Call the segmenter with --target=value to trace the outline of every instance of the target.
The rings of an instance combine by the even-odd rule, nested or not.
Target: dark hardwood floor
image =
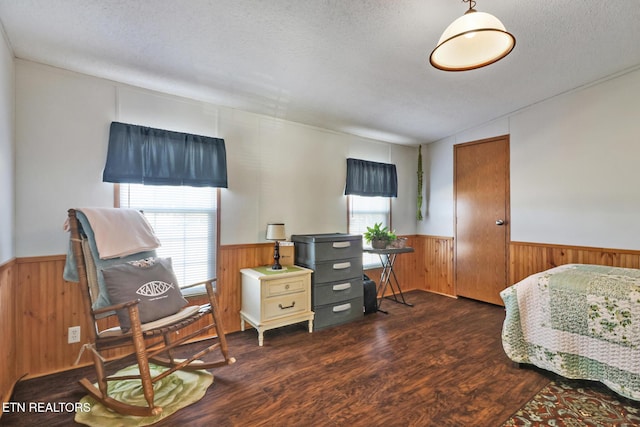
[[[364,320],[308,334],[305,323],[265,332],[265,347],[257,347],[257,333],[253,329],[228,335],[229,347],[237,363],[214,371],[215,380],[203,399],[157,424],[161,426],[457,426],[499,426],[554,377],[536,369],[518,369],[504,354],[500,338],[504,312],[501,307],[465,299],[455,299],[424,292],[416,291],[405,294],[414,307],[409,307],[385,300],[382,307],[389,312],[366,315]],[[94,377],[88,367],[23,382],[16,385],[11,402],[74,402],[85,394],[76,381],[87,374],[92,382]],[[74,425],[72,413],[5,413],[0,420],[0,426]]]

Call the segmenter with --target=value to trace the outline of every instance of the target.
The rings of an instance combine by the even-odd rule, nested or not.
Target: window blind
[[[181,286],[216,277],[217,208],[217,190],[205,187],[151,186],[139,184],[121,184],[120,189],[120,206],[140,209],[152,226],[162,245],[156,252],[160,257],[171,257],[174,271]]]
[[[348,227],[348,232],[352,234],[363,234],[367,231],[367,227],[373,227],[374,224],[380,223],[384,226],[390,227],[390,199],[385,197],[365,197],[350,195],[348,199],[349,206]],[[364,269],[381,267],[379,256],[374,254],[363,253],[363,265]],[[363,237],[363,247],[370,246]]]

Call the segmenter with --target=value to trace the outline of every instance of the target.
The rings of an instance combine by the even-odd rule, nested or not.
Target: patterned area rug
[[[116,426],[125,426],[129,427],[146,426],[168,417],[177,411],[201,399],[209,386],[213,383],[213,375],[205,370],[193,371],[195,372],[177,371],[160,380],[154,384],[155,404],[163,408],[163,412],[157,416],[147,417],[127,416],[116,413],[108,409],[90,396],[86,396],[80,400],[81,407],[85,409],[85,404],[90,406],[90,410],[76,411],[75,422],[97,427]],[[147,406],[139,380],[110,381],[108,394],[116,399],[140,406]],[[137,365],[133,365],[120,371],[115,375],[130,375],[139,373]],[[163,372],[166,368],[152,364],[148,364],[153,375]]]
[[[616,426],[620,427],[635,426],[640,426],[640,402],[627,399],[619,396],[600,384],[584,381],[557,379],[545,387],[537,394],[522,408],[515,413],[502,427],[521,426],[534,426],[581,427],[586,426],[607,427]]]

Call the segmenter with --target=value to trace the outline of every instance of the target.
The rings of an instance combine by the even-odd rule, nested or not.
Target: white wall
[[[515,115],[511,119],[511,183],[512,239],[518,241],[555,243],[613,248],[640,249],[640,168],[637,163],[640,157],[640,70],[553,100]]]
[[[459,143],[510,133],[511,217],[511,241],[517,241],[640,250],[640,185],[640,169],[637,165],[640,153],[640,70],[632,72],[577,91],[553,98],[476,129],[461,133],[427,146],[426,168],[429,215],[418,227],[418,234],[453,236],[453,145]]]
[[[456,138],[449,139],[426,145],[423,151],[423,161],[424,179],[423,186],[425,193],[423,199],[424,203],[423,220],[419,222],[417,230],[418,234],[437,236],[453,236],[453,184],[453,146]]]
[[[16,59],[16,256],[20,257],[59,254],[65,253],[67,236],[62,229],[68,208],[84,206],[113,206],[113,196],[112,185],[100,182],[106,154],[109,126],[115,115],[115,91],[113,85],[106,81],[94,79],[23,61]]]
[[[14,79],[14,67],[13,54],[9,48],[1,28],[0,29],[0,265],[11,259],[15,256],[14,226],[15,202],[15,154],[14,99],[15,88]]]
[[[114,120],[224,138],[227,150],[229,188],[221,190],[221,244],[254,243],[264,241],[264,231],[268,221],[283,221],[288,234],[301,233],[346,232],[346,199],[343,195],[347,157],[352,156],[374,161],[395,162],[398,168],[400,193],[393,205],[393,224],[399,234],[415,234],[415,156],[418,148],[400,146],[325,130],[133,87],[25,61],[16,60],[17,110],[17,207],[17,257],[65,253],[67,236],[61,230],[69,207],[113,205],[113,185],[101,182],[107,146],[109,124]]]

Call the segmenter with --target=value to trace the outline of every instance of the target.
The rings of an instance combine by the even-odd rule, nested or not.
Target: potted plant
[[[373,227],[367,227],[367,231],[364,233],[364,237],[367,243],[370,243],[374,249],[382,249],[386,248],[389,243],[397,239],[397,237],[394,232],[389,230],[387,226],[382,227],[382,223],[375,223]]]

